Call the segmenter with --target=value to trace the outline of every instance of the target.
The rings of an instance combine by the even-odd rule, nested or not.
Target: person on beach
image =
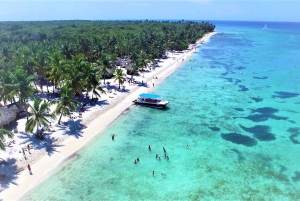
[[[31,167],[28,163],[27,167],[30,173],[31,173]]]
[[[28,143],[27,147],[29,154],[30,152],[30,145]]]
[[[26,157],[25,151],[24,148],[22,148],[23,156]]]
[[[148,149],[150,152],[151,150],[151,146],[149,144]]]
[[[154,84],[153,82],[153,86],[154,88]]]
[[[113,134],[111,138],[112,138],[113,141],[115,137],[115,134]]]

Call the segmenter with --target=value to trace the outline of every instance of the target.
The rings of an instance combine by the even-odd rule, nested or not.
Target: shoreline
[[[31,176],[26,169],[17,174],[17,178],[11,182],[7,188],[0,192],[0,196],[2,200],[16,200],[21,198],[27,192],[35,187],[45,179],[52,175],[56,171],[60,169],[56,168],[65,161],[72,158],[75,153],[94,141],[92,140],[100,136],[106,128],[120,116],[127,112],[133,105],[133,100],[140,94],[150,92],[174,72],[184,64],[184,63],[194,52],[194,46],[190,46],[189,50],[184,50],[183,53],[177,54],[172,60],[172,55],[170,55],[168,59],[162,61],[162,66],[145,74],[142,80],[147,83],[148,87],[136,86],[131,86],[129,92],[116,95],[112,100],[111,98],[108,105],[101,106],[100,109],[96,109],[93,111],[87,111],[88,117],[83,118],[82,122],[86,127],[78,138],[69,136],[60,143],[61,147],[56,152],[49,156],[47,155],[42,156],[33,163],[31,164],[33,173]],[[197,47],[208,40],[208,39],[217,32],[212,32],[207,34],[196,43],[195,47]],[[152,82],[156,86],[152,88]],[[158,79],[153,79],[153,77],[158,77]]]

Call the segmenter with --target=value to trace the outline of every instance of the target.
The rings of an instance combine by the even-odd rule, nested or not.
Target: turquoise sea
[[[238,22],[212,21],[217,27],[217,34],[210,38],[209,42],[202,45],[185,64],[162,83],[153,92],[170,101],[168,109],[164,110],[136,106],[121,116],[99,137],[69,160],[49,178],[22,198],[24,200],[170,200],[300,200],[300,58],[300,23],[267,23],[268,29],[263,29],[264,22]],[[163,146],[166,150],[169,160],[164,157]],[[116,134],[115,142],[111,140],[111,134]],[[137,164],[132,163],[138,156],[140,160]],[[155,158],[156,153],[162,160]],[[150,144],[152,149],[148,150]]]

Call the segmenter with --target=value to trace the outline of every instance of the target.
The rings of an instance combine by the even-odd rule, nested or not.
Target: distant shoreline
[[[162,60],[162,65],[154,70],[144,74],[144,77],[140,77],[136,78],[143,82],[148,84],[148,87],[132,86],[125,86],[129,89],[129,93],[121,93],[117,92],[113,99],[110,100],[108,105],[101,106],[101,108],[90,111],[87,112],[82,122],[86,127],[83,132],[80,138],[69,137],[60,143],[61,147],[54,153],[50,156],[46,155],[42,156],[36,160],[36,162],[32,164],[33,175],[29,175],[27,169],[26,169],[19,174],[17,179],[13,181],[18,185],[11,185],[0,193],[1,200],[16,200],[21,198],[27,192],[35,187],[45,179],[52,175],[53,173],[62,162],[69,158],[77,152],[92,142],[92,140],[101,135],[105,129],[121,115],[133,106],[133,100],[141,93],[146,93],[151,91],[170,75],[183,65],[194,52],[194,48],[199,46],[204,42],[208,40],[212,35],[216,34],[216,32],[212,32],[207,34],[196,43],[195,46],[190,45],[189,50],[186,50],[181,53],[176,53],[176,54],[169,52],[168,59]],[[155,77],[159,77],[156,79],[152,79]],[[155,87],[151,87],[153,83]]]

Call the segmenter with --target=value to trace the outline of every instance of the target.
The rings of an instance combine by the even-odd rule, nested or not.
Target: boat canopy
[[[157,99],[161,96],[153,94],[151,94],[143,93],[139,95],[140,97],[145,98]]]

